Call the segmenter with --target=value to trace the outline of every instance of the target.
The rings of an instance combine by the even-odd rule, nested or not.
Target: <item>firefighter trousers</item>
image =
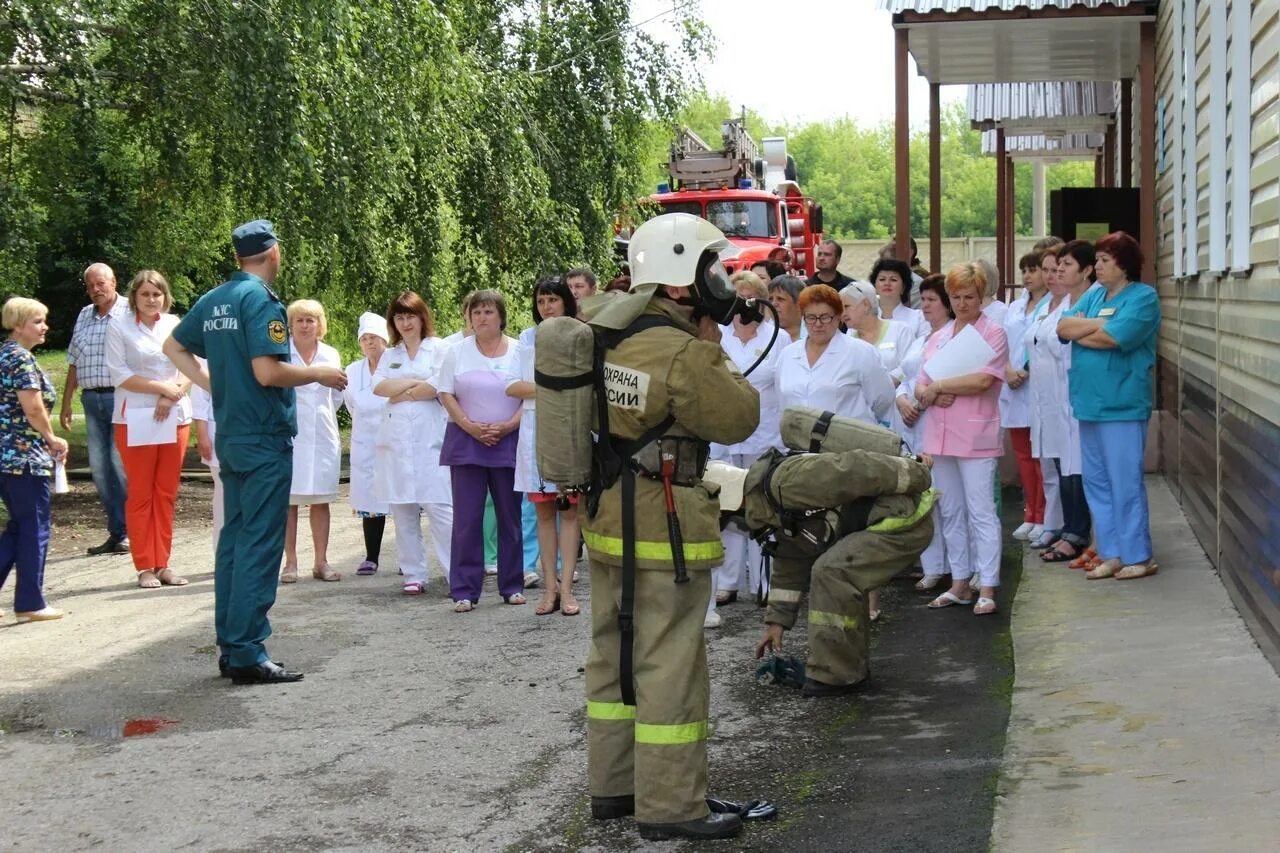
[[[623,705],[619,669],[620,635],[618,625],[623,569],[591,560],[592,640],[586,667],[589,790],[593,797],[635,796],[636,821],[651,823],[681,822],[706,816],[709,681],[703,623],[711,586],[710,571],[690,570],[688,583],[675,584],[672,571],[637,570],[635,590],[634,675],[636,706]]]
[[[858,683],[868,677],[870,624],[866,593],[886,584],[899,572],[911,564],[929,544],[933,533],[932,516],[926,516],[911,527],[890,532],[863,530],[846,535],[812,561],[810,572],[808,627],[809,654],[806,664],[806,676],[824,684],[845,685]],[[784,557],[781,552],[775,560],[775,570],[780,575],[803,572],[796,557]]]

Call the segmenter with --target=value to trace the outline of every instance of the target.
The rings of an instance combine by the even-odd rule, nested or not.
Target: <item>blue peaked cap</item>
[[[274,231],[273,223],[265,219],[258,219],[237,226],[232,233],[232,239],[236,255],[242,258],[251,257],[267,251],[279,241]]]

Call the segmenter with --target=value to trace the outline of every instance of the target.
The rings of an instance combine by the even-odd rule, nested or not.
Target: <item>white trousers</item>
[[[941,510],[944,542],[953,582],[967,579],[976,573],[982,586],[998,587],[1002,545],[1000,524],[996,512],[993,484],[998,459],[992,458],[965,458],[949,456],[934,456],[933,483],[941,491]]]
[[[721,536],[725,556],[723,563],[714,570],[714,585],[717,590],[740,590],[741,594],[754,594],[759,587],[761,570],[761,546],[744,531],[732,525],[722,531]]]
[[[921,563],[923,574],[937,576],[950,574],[952,570],[950,566],[943,536],[943,524],[940,506],[936,504],[931,512],[934,526],[931,542],[921,555]]]
[[[1040,459],[1045,497],[1045,507],[1043,527],[1047,531],[1062,531],[1064,524],[1064,517],[1061,496],[1059,474],[1053,458],[1044,458]]]
[[[451,551],[452,505],[447,503],[394,503],[389,505],[394,524],[399,567],[404,577],[404,582],[427,582],[427,571],[425,547],[421,523],[421,514],[425,512],[428,519],[429,531],[443,575],[448,581]]]

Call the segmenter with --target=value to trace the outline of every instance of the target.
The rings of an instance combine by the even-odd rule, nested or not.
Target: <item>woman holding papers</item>
[[[178,317],[168,312],[173,303],[169,284],[159,272],[143,269],[131,280],[128,290],[128,314],[108,326],[105,345],[108,370],[116,389],[113,419],[116,443],[127,476],[126,521],[138,586],[147,589],[186,585],[188,581],[169,569],[175,508],[181,468],[188,442],[192,411],[187,392],[191,383],[164,354],[161,347],[178,323]]]
[[[929,338],[914,393],[921,407],[926,410],[923,451],[934,457],[933,479],[941,494],[943,536],[952,574],[952,587],[929,604],[934,608],[973,603],[969,579],[975,575],[980,592],[974,613],[982,616],[996,612],[995,594],[999,581],[1001,531],[992,487],[997,461],[1003,450],[1000,422],[999,396],[1009,356],[1004,329],[981,312],[986,287],[986,275],[979,264],[970,262],[954,266],[947,274],[946,287],[956,319]]]

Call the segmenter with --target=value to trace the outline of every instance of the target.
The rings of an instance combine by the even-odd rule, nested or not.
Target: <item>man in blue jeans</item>
[[[68,368],[59,419],[63,430],[70,430],[72,418],[72,402],[77,387],[81,388],[81,400],[85,416],[89,461],[94,485],[107,516],[108,539],[101,544],[87,549],[90,555],[129,553],[124,514],[127,484],[123,466],[113,438],[114,389],[106,363],[105,342],[108,325],[127,314],[127,302],[119,297],[114,272],[106,263],[94,263],[84,271],[84,282],[91,303],[82,309],[76,320],[67,354]]]

